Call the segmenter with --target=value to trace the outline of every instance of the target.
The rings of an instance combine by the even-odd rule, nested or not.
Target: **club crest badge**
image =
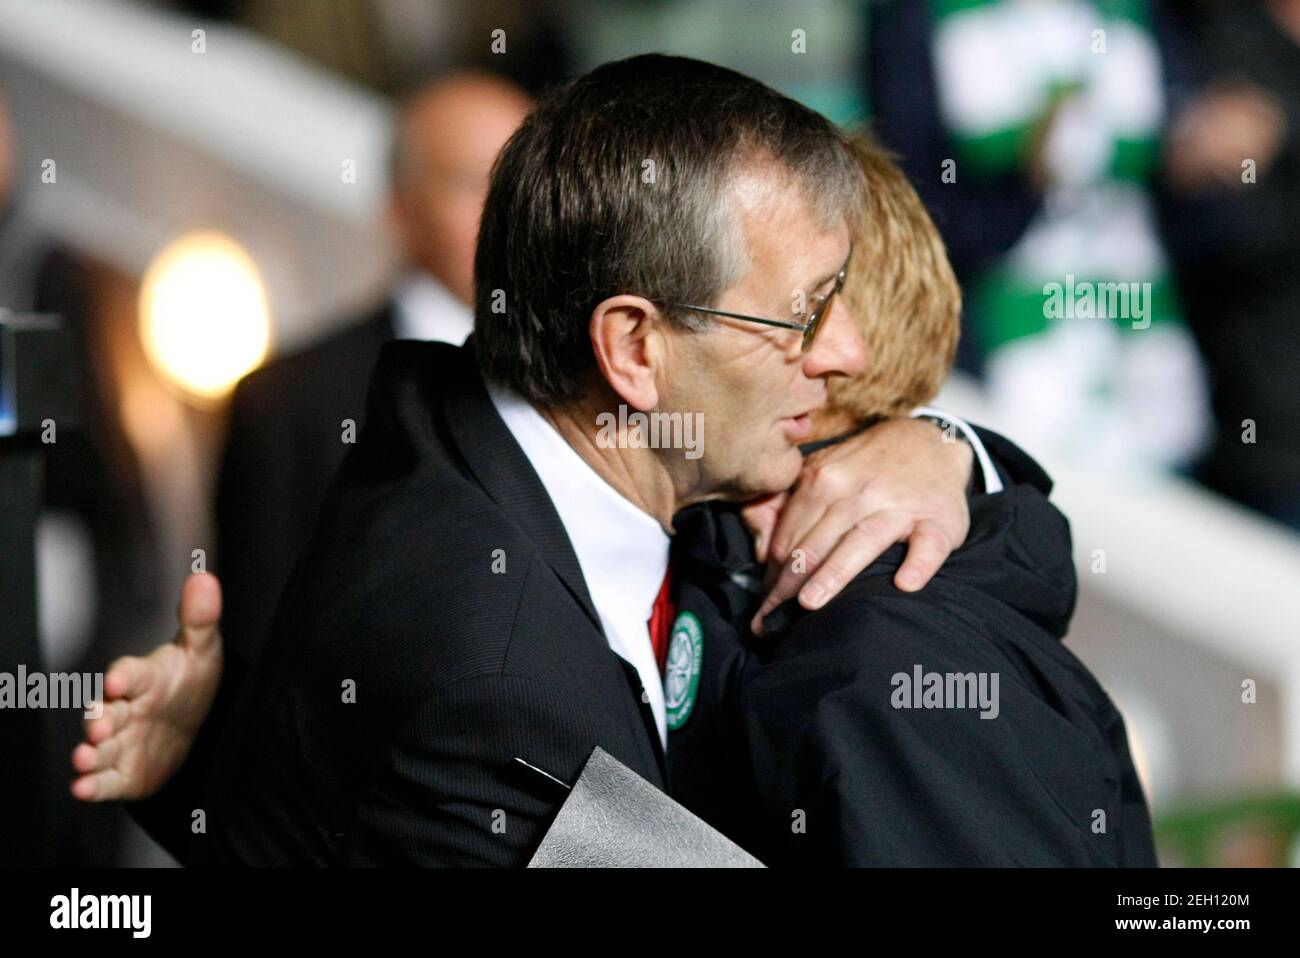
[[[689,611],[682,611],[675,619],[672,630],[667,654],[664,684],[667,726],[671,730],[679,729],[689,718],[696,702],[701,671],[703,643],[702,626],[697,616]]]

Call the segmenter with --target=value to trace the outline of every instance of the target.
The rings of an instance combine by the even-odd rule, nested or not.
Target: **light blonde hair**
[[[891,157],[865,133],[854,136],[853,147],[867,179],[862,217],[852,225],[854,252],[843,290],[844,304],[858,323],[868,350],[869,369],[860,377],[832,379],[828,406],[816,416],[815,436],[823,438],[839,435],[868,420],[901,415],[932,400],[947,377],[955,357],[960,325],[961,292],[938,231],[913,187]]]

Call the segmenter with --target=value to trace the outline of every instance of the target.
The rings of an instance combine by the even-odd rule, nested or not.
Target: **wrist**
[[[952,420],[941,415],[930,413],[914,413],[910,418],[928,423],[938,430],[940,441],[951,450],[950,455],[964,479],[964,486],[967,497],[983,490],[974,466],[975,454],[970,443]]]
[[[911,412],[911,418],[927,420],[941,430],[945,441],[959,447],[964,446],[974,461],[969,460],[971,473],[967,488],[970,494],[988,493],[993,494],[1002,492],[1003,484],[994,464],[977,432],[963,419],[932,407],[919,407]]]

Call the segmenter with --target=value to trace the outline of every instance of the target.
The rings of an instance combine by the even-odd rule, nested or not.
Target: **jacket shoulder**
[[[232,401],[236,411],[284,411],[305,408],[332,395],[364,397],[373,367],[383,345],[394,336],[388,308],[382,307],[309,346],[278,357],[247,375],[238,384]]]

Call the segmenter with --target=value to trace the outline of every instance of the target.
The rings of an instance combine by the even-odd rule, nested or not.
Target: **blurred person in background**
[[[59,315],[67,331],[68,361],[75,369],[77,424],[56,424],[55,441],[44,445],[44,507],[37,524],[37,563],[42,663],[27,663],[29,669],[56,672],[92,672],[135,647],[131,644],[157,607],[151,585],[155,578],[156,559],[140,467],[122,428],[112,375],[97,318],[91,277],[78,259],[44,233],[27,207],[27,185],[39,176],[20,163],[19,141],[0,90],[0,310]],[[46,805],[54,827],[52,864],[116,865],[126,819],[115,811],[79,808],[60,784],[65,774],[58,756],[80,738],[81,715],[79,711],[50,710],[44,714],[50,787]]]
[[[1165,183],[1164,224],[1191,326],[1206,358],[1215,419],[1213,440],[1197,474],[1208,486],[1300,530],[1300,47],[1300,2],[1293,0],[1242,3],[1194,5],[1184,23],[1196,70],[1175,78],[1171,99],[1177,104],[1164,154]]]
[[[228,591],[222,628],[229,644],[251,660],[268,628],[281,590],[311,530],[327,486],[349,446],[346,434],[358,435],[363,418],[366,387],[381,345],[393,338],[433,340],[461,345],[472,330],[473,256],[493,160],[532,106],[528,96],[508,81],[483,73],[460,71],[415,91],[399,106],[392,155],[389,218],[403,257],[403,273],[378,307],[304,351],[280,358],[244,378],[233,395],[227,444],[219,478],[216,502],[219,568]]]
[[[150,0],[155,4],[209,19],[230,21],[360,84],[389,95],[409,88],[413,79],[457,66],[499,73],[532,93],[570,76],[567,40],[571,25],[570,0],[314,0],[306,17],[302,0]],[[493,49],[498,29],[506,50]]]
[[[967,319],[981,356],[964,364],[982,367],[997,422],[1032,448],[1105,467],[1187,465],[1202,443],[1206,422],[1203,376],[1194,344],[1182,323],[1145,183],[1157,170],[1164,114],[1159,57],[1145,0],[902,0],[873,12],[871,50],[872,101],[880,137],[900,154],[935,214],[967,292]]]

